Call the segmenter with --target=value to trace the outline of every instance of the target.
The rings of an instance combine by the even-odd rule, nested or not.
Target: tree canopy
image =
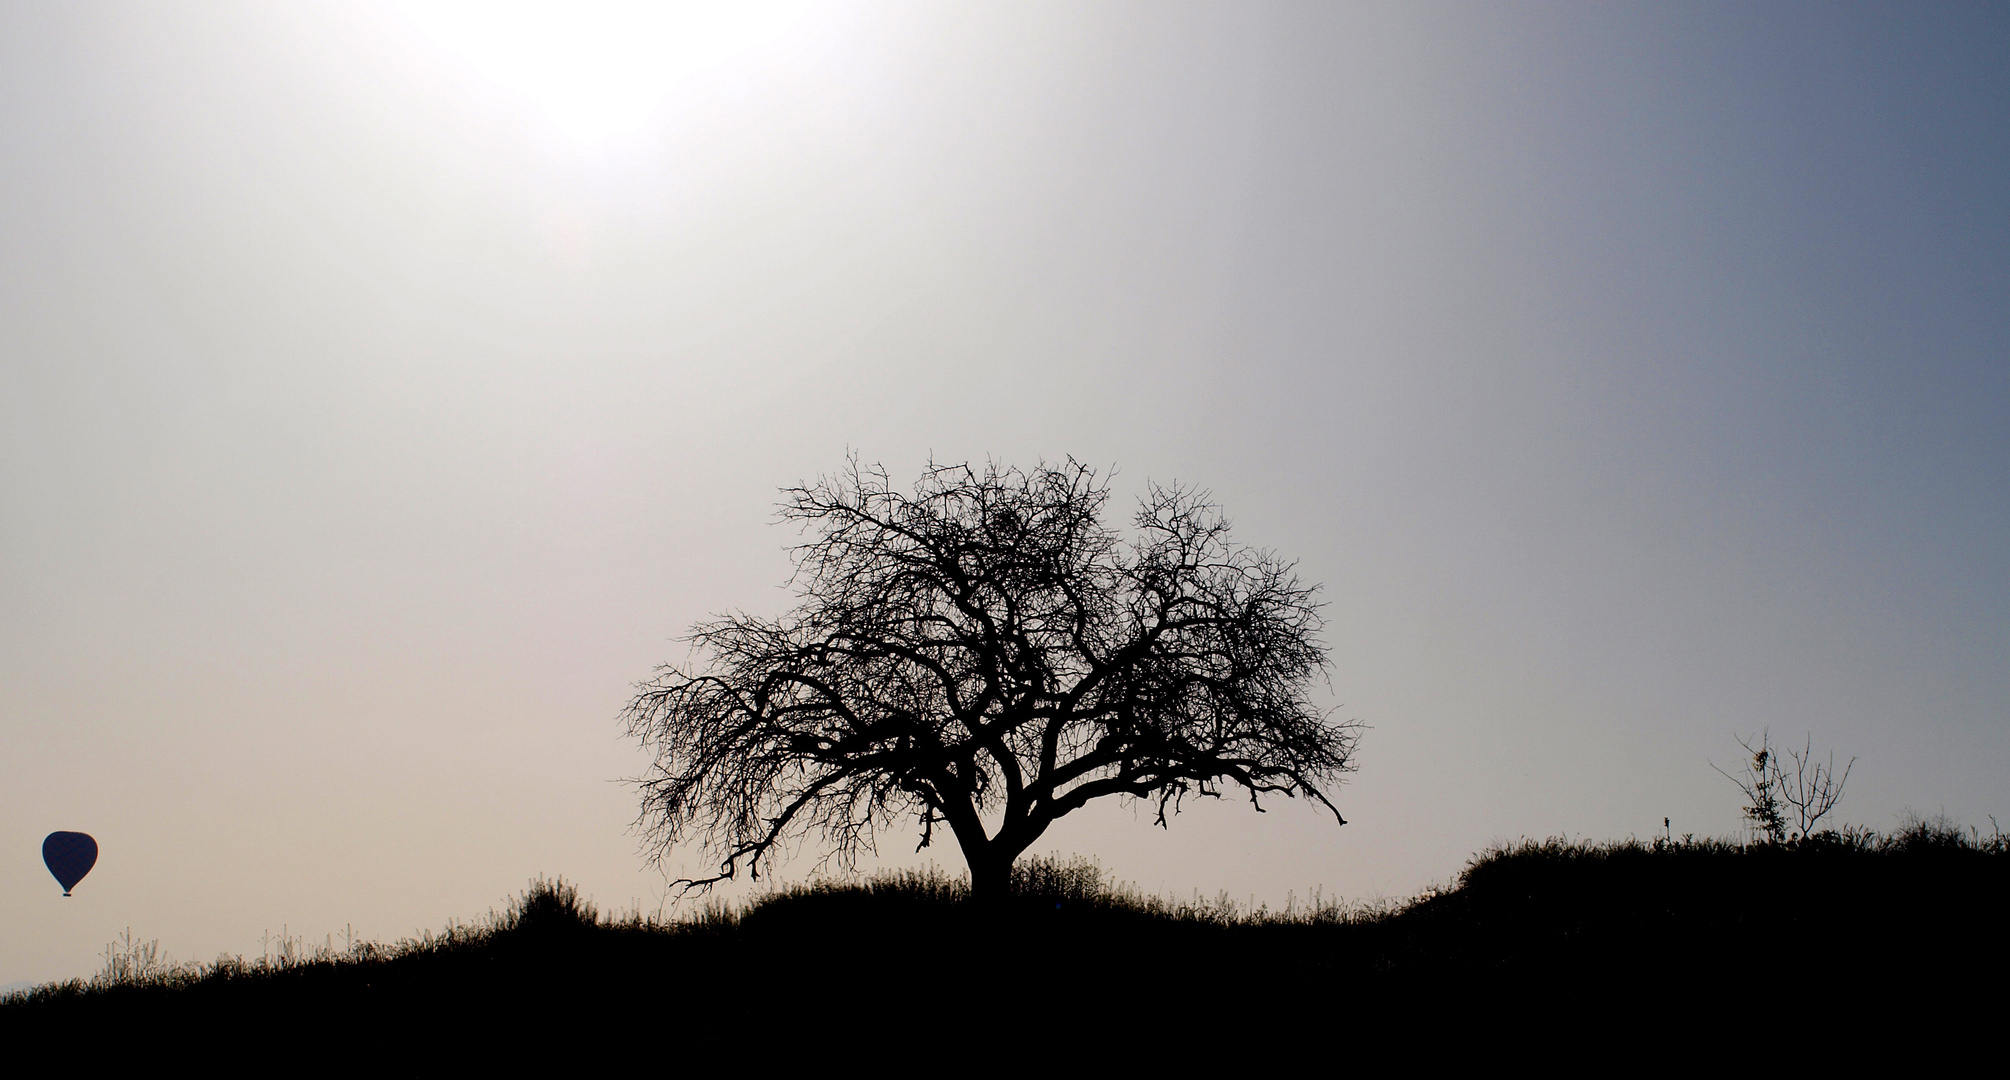
[[[1186,796],[1238,789],[1259,806],[1265,794],[1309,797],[1345,823],[1329,796],[1351,764],[1357,730],[1317,709],[1307,693],[1326,668],[1316,585],[1301,584],[1290,561],[1231,541],[1228,524],[1203,491],[1150,485],[1124,538],[1103,523],[1108,479],[1074,460],[1031,468],[931,464],[909,494],[894,489],[885,470],[852,460],[841,474],[783,490],[782,519],[802,525],[807,539],[794,549],[797,606],[778,620],[733,613],[692,628],[693,665],[661,667],[628,704],[622,717],[656,759],[640,783],[643,829],[657,855],[694,841],[718,860],[715,873],[682,882],[696,887],[763,870],[792,839],[819,835],[843,866],[901,821],[916,824],[924,847],[946,826],[966,857],[974,896],[993,896],[1006,889],[1012,863],[1057,819],[1100,797],[1129,796],[1151,804],[1162,827]]]

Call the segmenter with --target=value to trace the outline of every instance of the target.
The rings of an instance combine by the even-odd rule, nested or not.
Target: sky
[[[1173,479],[1209,489],[1244,542],[1279,552],[1323,586],[1332,677],[1316,699],[1366,727],[1337,825],[1304,802],[1201,802],[1158,831],[1137,806],[1096,805],[1058,823],[1033,851],[1089,857],[1148,892],[1269,902],[1399,898],[1452,879],[1477,849],[1530,837],[1739,836],[1738,739],[1762,732],[1854,762],[1840,815],[1885,830],[1912,814],[2010,818],[2010,8],[1979,4],[773,4],[731,21],[703,9],[468,12],[452,4],[34,3],[0,3],[0,984],[90,975],[123,930],[185,961],[268,949],[274,936],[398,938],[497,908],[538,875],[562,875],[607,908],[680,911],[665,878],[705,865],[686,851],[652,867],[634,829],[644,757],[616,714],[694,622],[727,609],[776,616],[791,606],[778,488],[836,470],[852,451],[910,481],[926,461],[1076,459],[1115,469],[1115,506]],[[94,834],[101,860],[68,900],[40,863],[51,830]],[[895,831],[873,865],[962,864]],[[811,841],[778,871],[784,882],[835,872]]]

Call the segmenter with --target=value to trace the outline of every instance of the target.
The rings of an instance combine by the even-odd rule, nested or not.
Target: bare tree
[[[1800,750],[1789,748],[1784,752],[1794,767],[1790,775],[1782,762],[1780,752],[1771,747],[1769,732],[1762,732],[1757,748],[1746,738],[1738,741],[1749,756],[1742,775],[1716,770],[1739,786],[1748,801],[1743,813],[1754,829],[1773,844],[1813,836],[1818,822],[1835,808],[1856,758],[1851,758],[1840,775],[1833,770],[1833,752],[1824,762],[1814,759],[1810,735]]]
[[[1161,827],[1185,796],[1239,788],[1258,806],[1266,793],[1313,799],[1345,823],[1327,795],[1348,770],[1358,732],[1312,705],[1306,691],[1326,666],[1315,585],[1301,584],[1288,561],[1230,541],[1228,524],[1200,491],[1151,486],[1125,540],[1101,523],[1108,482],[1074,460],[1030,469],[930,465],[910,495],[894,490],[884,469],[852,461],[842,474],[785,490],[781,518],[802,525],[809,539],[794,549],[799,606],[777,621],[737,613],[695,626],[689,637],[700,663],[660,668],[625,708],[624,720],[656,758],[641,786],[644,829],[657,858],[691,840],[718,858],[717,873],[680,882],[701,887],[763,868],[792,837],[819,834],[844,867],[898,821],[914,822],[924,848],[944,826],[961,846],[977,898],[1003,895],[1014,861],[1057,819],[1100,797],[1133,796],[1154,806]]]
[[[1799,751],[1789,747],[1787,753],[1794,766],[1792,777],[1788,778],[1781,768],[1779,790],[1780,796],[1794,816],[1793,826],[1798,837],[1804,838],[1814,835],[1816,826],[1839,802],[1848,776],[1856,760],[1853,756],[1839,775],[1834,771],[1832,750],[1824,763],[1814,759],[1810,735]]]

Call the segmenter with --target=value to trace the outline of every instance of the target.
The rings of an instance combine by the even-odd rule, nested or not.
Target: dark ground
[[[538,883],[503,914],[470,931],[294,965],[224,964],[124,982],[44,987],[0,1004],[0,1035],[12,1044],[90,1045],[94,1061],[156,1066],[193,1052],[219,1071],[451,1073],[628,1064],[649,1070],[769,1066],[788,1061],[865,1064],[874,1071],[1076,1071],[1092,1062],[1296,1071],[1300,1059],[1338,1068],[1349,1062],[1597,1057],[1618,1046],[1686,1056],[1887,1054],[1918,1041],[1917,1055],[1972,1044],[2001,1060],[2010,854],[2004,843],[1926,824],[1888,838],[1856,833],[1779,846],[1720,843],[1527,844],[1478,856],[1455,885],[1392,910],[1235,914],[1213,905],[1172,905],[1109,886],[1092,865],[1036,862],[1021,869],[1009,905],[976,907],[953,879],[915,875],[785,892],[748,907],[671,924],[601,919],[563,883]]]

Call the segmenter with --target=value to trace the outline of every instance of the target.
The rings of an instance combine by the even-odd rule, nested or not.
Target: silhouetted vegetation
[[[1742,814],[1755,833],[1774,844],[1817,835],[1819,822],[1837,808],[1856,759],[1848,761],[1839,775],[1835,770],[1833,752],[1823,762],[1815,756],[1810,735],[1798,751],[1789,746],[1784,755],[1794,766],[1789,772],[1780,752],[1771,745],[1769,732],[1762,732],[1755,747],[1749,739],[1738,740],[1748,757],[1742,773],[1736,776],[1718,767],[1717,771],[1738,786],[1748,800]]]
[[[1228,523],[1202,491],[1147,486],[1127,541],[1102,523],[1108,480],[1078,462],[1019,468],[930,465],[910,496],[892,488],[885,470],[852,460],[845,474],[785,490],[782,515],[811,534],[794,552],[799,606],[778,621],[735,613],[693,627],[696,666],[665,666],[628,704],[626,722],[657,759],[642,783],[644,825],[658,850],[692,842],[718,860],[716,872],[684,884],[701,887],[761,868],[791,836],[815,835],[843,868],[885,831],[912,822],[924,848],[943,830],[960,846],[977,897],[1003,898],[1013,864],[1055,821],[1099,798],[1129,797],[1154,807],[1161,827],[1188,796],[1305,797],[1344,821],[1328,795],[1351,768],[1356,731],[1312,703],[1308,689],[1327,669],[1316,586],[1300,582],[1290,561],[1231,540]]]
[[[1991,985],[2007,956],[1997,924],[2010,896],[2010,839],[1932,819],[1884,835],[1854,828],[1781,843],[1662,838],[1651,842],[1523,841],[1478,854],[1454,883],[1406,903],[1363,907],[1314,896],[1281,909],[1243,906],[1227,896],[1170,900],[1113,882],[1094,863],[1030,859],[1014,869],[1008,904],[973,905],[966,879],[923,871],[786,888],[737,908],[718,903],[671,920],[601,915],[565,881],[538,881],[501,913],[390,945],[281,942],[258,959],[172,966],[149,944],[115,944],[99,977],[12,994],[0,1012],[8,1030],[105,1029],[158,1038],[238,1039],[285,1031],[343,1032],[325,1058],[331,1066],[398,1046],[434,1062],[509,1059],[525,1054],[647,1059],[668,1040],[768,1055],[817,1052],[818,1042],[883,1030],[906,1046],[962,1039],[961,1023],[1056,1023],[1056,1017],[1165,1040],[1204,1026],[1271,1025],[1299,1040],[1345,1029],[1356,1050],[1431,1025],[1463,1031],[1530,1020],[1588,1022],[1625,1017],[1779,1015],[1857,995],[1885,1007],[1929,999],[1944,1020],[1987,998],[1940,997],[1958,987]]]

